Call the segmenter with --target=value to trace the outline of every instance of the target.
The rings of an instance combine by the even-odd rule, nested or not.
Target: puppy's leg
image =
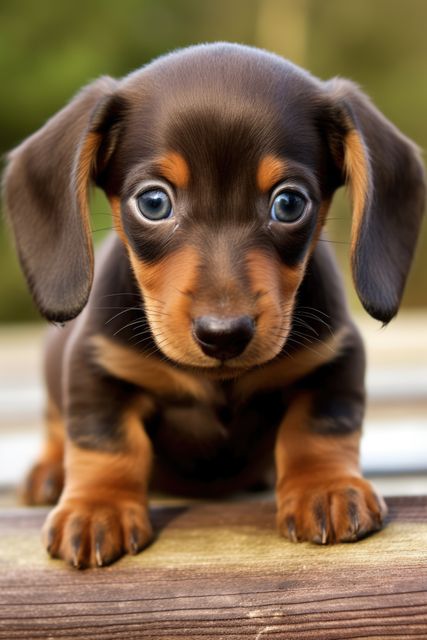
[[[21,495],[23,502],[30,505],[55,504],[59,498],[63,487],[64,477],[64,470],[63,466],[65,427],[64,423],[62,390],[63,384],[63,358],[67,342],[73,330],[74,323],[70,323],[64,329],[51,325],[46,337],[44,364],[44,378],[48,397],[45,421],[46,428],[44,444],[41,453],[27,476],[21,491]]]
[[[49,399],[48,404],[46,418],[46,437],[41,454],[27,476],[22,489],[22,499],[25,504],[32,505],[36,505],[55,504],[60,496],[63,486],[64,476],[63,464],[64,446],[64,425],[62,417],[59,410],[53,400]]]
[[[114,380],[91,368],[79,363],[71,369],[67,403],[67,434],[65,446],[65,486],[58,505],[48,517],[43,530],[44,541],[49,552],[53,557],[59,557],[78,568],[107,565],[125,553],[135,554],[148,544],[152,535],[147,506],[147,486],[151,463],[151,444],[143,428],[141,417],[143,412],[142,401],[128,385]]]
[[[334,363],[321,369],[303,386],[291,405],[279,429],[275,450],[277,474],[277,522],[280,533],[292,541],[308,540],[319,544],[354,541],[381,527],[386,510],[385,503],[362,476],[359,465],[360,428],[364,409],[363,377],[364,369],[363,349],[356,334],[352,338],[352,343]]]

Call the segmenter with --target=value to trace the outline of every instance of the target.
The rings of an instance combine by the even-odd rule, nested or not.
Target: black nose
[[[195,319],[193,323],[193,333],[196,340],[203,352],[208,356],[222,360],[226,360],[238,356],[243,352],[253,336],[255,328],[254,320],[245,314],[244,316],[232,317],[201,316]]]

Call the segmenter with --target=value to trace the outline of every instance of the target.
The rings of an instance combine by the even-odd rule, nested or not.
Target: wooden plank
[[[77,638],[128,640],[143,638],[152,640],[189,639],[318,640],[427,638],[427,497],[389,499],[390,516],[387,527],[380,533],[354,544],[320,547],[308,544],[293,544],[278,537],[274,527],[274,505],[270,502],[195,503],[185,506],[153,508],[152,513],[158,536],[150,548],[135,558],[125,558],[111,567],[80,572],[48,558],[41,548],[39,530],[47,511],[40,509],[13,509],[0,511],[0,639]]]

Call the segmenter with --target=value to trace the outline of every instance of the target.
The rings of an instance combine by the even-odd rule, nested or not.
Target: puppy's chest
[[[181,473],[199,478],[221,477],[226,478],[234,475],[244,469],[251,459],[259,455],[261,450],[268,452],[272,450],[277,429],[286,409],[286,398],[284,393],[279,390],[258,394],[243,403],[238,403],[229,389],[224,387],[213,402],[180,401],[169,401],[159,402],[157,410],[146,422],[146,429],[152,441],[155,454]]]

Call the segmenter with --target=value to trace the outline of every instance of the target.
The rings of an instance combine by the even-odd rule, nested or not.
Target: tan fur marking
[[[307,258],[305,260],[294,267],[290,267],[286,265],[281,265],[280,268],[281,281],[283,293],[286,300],[292,299],[292,303],[304,275]]]
[[[134,272],[142,291],[150,293],[158,299],[163,298],[165,294],[171,294],[177,287],[183,291],[191,290],[199,261],[199,257],[197,251],[191,247],[187,246],[171,254],[154,264],[148,264],[140,260],[131,250],[130,257]],[[170,276],[173,276],[173,285],[171,282]]]
[[[133,349],[118,344],[101,335],[93,336],[91,343],[95,346],[95,358],[98,364],[114,376],[143,388],[158,395],[190,396],[206,402],[212,398],[212,391],[210,385],[202,382],[196,377],[173,368],[154,358],[147,357]]]
[[[121,496],[126,493],[135,493],[144,495],[147,488],[152,456],[150,440],[146,434],[140,419],[138,402],[123,415],[122,421],[126,444],[124,450],[116,453],[83,449],[68,441],[66,447],[65,464],[67,475],[67,481],[64,498],[69,499],[82,496],[92,500],[104,498],[109,502],[114,502],[113,496]]]
[[[75,172],[77,195],[79,205],[82,216],[82,220],[85,231],[85,235],[87,240],[87,248],[93,268],[93,250],[91,238],[90,215],[88,199],[88,187],[95,161],[97,151],[101,142],[101,135],[97,133],[92,132],[87,134],[79,154],[79,160]]]
[[[311,396],[309,392],[301,394],[293,401],[279,429],[275,449],[278,483],[280,484],[283,475],[311,473],[316,469],[333,468],[341,469],[346,468],[347,472],[359,473],[359,450],[360,432],[338,437],[320,435],[312,432],[310,428],[311,416]]]
[[[340,542],[352,542],[380,528],[387,508],[380,496],[376,495],[372,486],[361,475],[359,460],[360,431],[336,436],[318,434],[312,431],[312,395],[308,392],[304,392],[294,399],[279,429],[275,450],[277,478],[276,490],[277,504],[277,524],[280,533],[292,541],[307,540],[322,544]]]
[[[350,182],[353,202],[353,219],[351,237],[351,243],[354,248],[358,235],[367,198],[369,177],[367,153],[359,134],[353,129],[347,133],[345,140],[345,156],[344,160],[346,173]]]
[[[256,179],[258,188],[260,191],[264,193],[268,191],[279,181],[284,178],[286,169],[286,164],[284,160],[274,155],[267,155],[261,159],[258,166]]]
[[[190,180],[190,172],[189,167],[184,157],[177,152],[171,151],[157,160],[156,164],[164,177],[177,187],[183,189],[187,188]]]
[[[86,137],[80,151],[78,164],[76,172],[77,193],[81,209],[86,212],[88,207],[87,196],[87,189],[89,180],[95,163],[96,153],[99,147],[101,140],[100,134],[92,132],[86,135]]]
[[[168,357],[182,363],[197,366],[206,366],[208,359],[198,349],[191,335],[191,314],[190,310],[192,302],[191,294],[195,289],[197,285],[200,257],[196,249],[188,245],[181,249],[172,253],[154,265],[145,264],[135,256],[130,249],[129,254],[132,266],[145,301],[145,306],[152,331],[156,341]]]
[[[292,541],[309,540],[319,544],[354,541],[370,532],[379,529],[387,507],[380,497],[375,495],[372,486],[361,475],[359,463],[359,450],[360,432],[337,436],[316,434],[311,430],[312,398],[310,392],[304,392],[293,401],[279,429],[275,450],[277,478],[276,492],[277,500],[277,524],[280,533]]]
[[[280,310],[282,290],[282,285],[280,272],[281,266],[279,260],[272,257],[259,250],[251,250],[246,254],[245,261],[246,270],[249,277],[251,290],[254,297],[258,297],[257,311],[259,315],[262,312],[277,312]],[[266,302],[263,301],[266,297]]]
[[[49,397],[46,418],[46,436],[41,453],[26,478],[20,492],[21,499],[24,504],[32,505],[55,504],[62,490],[64,477],[63,468],[64,446],[65,431],[63,419],[59,410]]]
[[[246,355],[249,360],[248,364],[251,365],[251,349],[262,355],[264,362],[273,359],[279,352],[283,345],[285,337],[289,329],[289,319],[295,292],[290,279],[285,284],[282,277],[282,266],[279,261],[258,250],[253,250],[247,253],[246,262],[246,269],[249,276],[252,293],[256,302],[254,312],[257,324],[256,336]],[[245,364],[245,353],[241,364]]]
[[[126,247],[128,245],[126,235],[123,228],[121,218],[121,211],[120,198],[112,196],[109,200],[112,211],[112,216],[115,229],[118,235]]]
[[[317,344],[312,348],[299,350],[290,356],[286,356],[261,368],[249,372],[237,381],[235,391],[237,400],[242,400],[249,397],[256,391],[271,389],[289,385],[306,376],[314,370],[336,358],[339,354],[348,330],[343,328],[328,340]]]
[[[63,449],[65,436],[65,431],[63,418],[58,408],[51,398],[48,398],[46,417],[47,423],[47,443],[58,449]]]

